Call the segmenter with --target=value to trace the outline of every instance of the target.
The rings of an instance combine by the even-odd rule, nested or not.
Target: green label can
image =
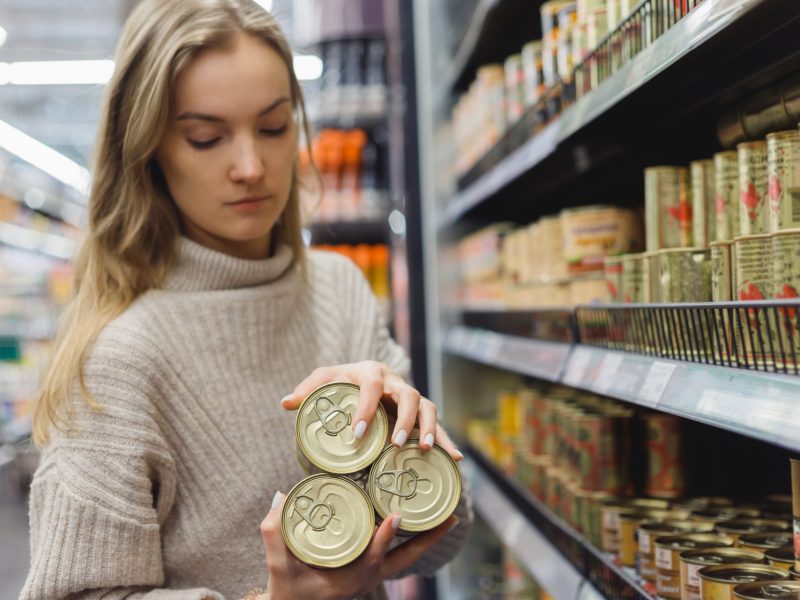
[[[737,147],[739,164],[740,218],[740,235],[744,236],[768,233],[767,186],[767,146],[765,141],[740,143]]]
[[[713,241],[717,239],[716,228],[715,185],[715,168],[713,160],[701,160],[690,163],[692,195],[693,246],[705,248]]]
[[[735,151],[719,152],[714,155],[715,201],[716,227],[716,239],[728,241],[739,235],[740,230],[739,189],[739,174],[738,153]]]
[[[800,228],[800,131],[793,130],[774,133],[767,135],[767,161],[769,206],[768,215],[768,223],[769,231],[774,232],[785,229]]]

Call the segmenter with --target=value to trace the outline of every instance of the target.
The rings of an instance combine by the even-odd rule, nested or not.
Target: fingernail
[[[272,501],[271,510],[270,508],[271,511],[276,509],[280,504],[284,496],[283,495],[280,491],[277,491],[274,496]]]
[[[391,524],[392,529],[397,530],[399,529],[402,520],[402,516],[400,515],[396,515],[392,517]]]
[[[407,439],[408,435],[404,429],[400,429],[395,436],[395,444],[399,447],[404,445]]]
[[[362,439],[366,431],[367,425],[366,421],[362,420],[355,425],[354,431],[355,438]]]
[[[424,440],[426,445],[430,447],[434,446],[434,437],[432,433],[428,433],[427,435],[426,433]]]
[[[460,521],[456,516],[455,521],[448,529],[448,533],[452,531],[459,525]]]
[[[295,395],[291,394],[288,394],[281,399],[281,404],[285,406],[293,397]]]
[[[457,460],[461,461],[464,457],[463,453],[460,451],[456,449],[455,451],[456,457],[457,455]]]

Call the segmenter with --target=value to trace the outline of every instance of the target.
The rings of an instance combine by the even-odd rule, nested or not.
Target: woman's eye
[[[284,125],[277,128],[264,128],[259,130],[264,135],[272,137],[279,136],[286,132],[288,128],[288,125]]]
[[[188,143],[193,147],[197,149],[207,149],[211,147],[218,142],[220,138],[219,137],[207,140],[201,140],[187,139]]]

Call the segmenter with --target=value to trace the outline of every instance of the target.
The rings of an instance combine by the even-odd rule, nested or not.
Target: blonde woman
[[[426,448],[436,441],[458,460],[460,454],[437,424],[435,406],[405,382],[409,361],[388,334],[365,281],[352,264],[334,255],[305,251],[301,242],[296,167],[300,127],[306,128],[301,90],[293,72],[291,51],[272,17],[250,0],[145,0],[134,10],[122,35],[99,129],[87,238],[76,263],[76,294],[65,316],[34,419],[34,439],[43,450],[30,495],[32,564],[21,598],[43,600],[99,598],[107,599],[190,600],[251,597],[278,599],[382,597],[384,579],[411,572],[431,574],[454,555],[466,536],[472,517],[464,501],[440,528],[390,550],[401,515],[390,515],[377,529],[365,554],[349,566],[330,571],[314,570],[295,560],[283,543],[277,520],[285,492],[305,475],[296,462],[292,412],[309,391],[328,381],[349,380],[361,386],[361,399],[353,427],[362,436],[380,402],[388,403],[398,416],[391,440],[401,446],[416,426]]]

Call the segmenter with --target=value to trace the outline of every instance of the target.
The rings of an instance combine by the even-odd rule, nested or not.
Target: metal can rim
[[[752,141],[742,142],[736,145],[737,151],[741,148],[742,149],[755,149],[766,148],[766,141],[758,140]]]
[[[740,563],[731,565],[726,564],[714,565],[709,565],[698,570],[698,576],[702,579],[718,583],[723,583],[728,584],[737,582],[722,578],[714,575],[715,571],[730,570],[728,569],[736,570],[740,569],[744,573],[759,573],[776,576],[777,578],[783,577],[788,581],[791,573],[787,570],[769,565],[753,563]]]
[[[729,246],[733,245],[733,241],[727,240],[717,240],[719,241],[714,241],[709,244],[709,248],[728,246]]]
[[[703,247],[686,247],[684,248],[667,248],[656,251],[655,250],[656,254],[660,255],[672,253],[702,253],[708,252],[708,249]]]
[[[788,235],[796,235],[800,234],[800,228],[795,228],[793,229],[787,229],[779,230],[770,234],[773,237]]]
[[[800,137],[800,132],[796,129],[791,130],[786,130],[778,132],[773,132],[766,135],[766,140],[777,139],[789,138],[796,137]]]
[[[749,593],[751,589],[761,589],[764,585],[776,584],[790,588],[799,595],[800,593],[800,581],[782,581],[770,582],[766,581],[764,582],[747,582],[736,585],[733,590],[735,598],[742,600],[765,600],[768,598],[773,598],[776,596],[769,596],[765,594],[760,595],[753,593]]]
[[[746,235],[737,236],[732,239],[734,244],[739,242],[752,240],[757,239],[771,239],[773,235],[772,233],[764,233],[760,234],[756,234]]]
[[[754,561],[758,560],[763,560],[763,553],[757,551],[744,549],[736,547],[729,547],[721,546],[716,548],[707,548],[686,550],[680,553],[680,560],[689,564],[708,566],[713,566],[708,563],[702,562],[700,560],[688,555],[695,554],[716,552],[723,555],[732,555],[740,554],[742,558],[750,558]],[[746,561],[739,563],[716,563],[719,564],[750,564]],[[751,564],[757,564],[754,562]]]
[[[681,534],[664,536],[660,536],[654,540],[655,546],[679,551],[680,547],[676,547],[669,545],[672,543],[677,543],[683,540],[703,543],[704,542],[719,542],[721,547],[725,547],[725,543],[730,542],[730,548],[735,543],[734,539],[725,535],[713,533],[691,533],[687,534]],[[682,549],[683,550],[695,549],[690,546]]]

